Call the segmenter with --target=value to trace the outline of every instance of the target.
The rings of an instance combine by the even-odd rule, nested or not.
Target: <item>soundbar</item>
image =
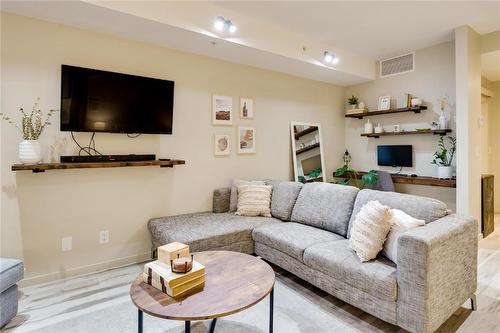
[[[127,155],[100,155],[86,156],[88,155],[80,156],[60,156],[60,163],[81,163],[104,162],[121,162],[144,161],[151,161],[156,160],[156,154],[141,154],[137,155],[133,154]]]

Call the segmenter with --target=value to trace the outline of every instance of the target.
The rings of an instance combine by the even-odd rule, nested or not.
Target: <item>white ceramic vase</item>
[[[438,178],[443,179],[451,179],[453,175],[453,167],[451,166],[438,166]]]
[[[42,158],[41,143],[37,140],[24,140],[19,143],[19,158],[20,162],[25,164],[32,163],[37,163],[41,162]]]

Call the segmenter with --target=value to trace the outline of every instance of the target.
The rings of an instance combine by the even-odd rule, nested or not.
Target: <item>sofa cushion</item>
[[[380,299],[390,301],[396,301],[397,297],[397,277],[395,264],[382,256],[368,262],[361,263],[353,250],[349,248],[348,239],[330,242],[313,245],[305,249],[303,260],[306,265],[336,279],[340,280],[369,294]]]
[[[271,181],[267,183],[273,186],[271,205],[271,212],[272,216],[280,219],[284,221],[289,221],[292,214],[292,211],[297,199],[303,185],[302,183],[296,182]]]
[[[349,224],[348,239],[350,236],[350,231],[353,222],[357,214],[364,205],[369,201],[376,200],[382,204],[392,208],[401,210],[412,217],[426,221],[428,223],[436,220],[447,215],[448,213],[446,204],[438,200],[430,198],[393,192],[386,192],[367,189],[363,189],[357,194]]]
[[[291,223],[280,223],[265,225],[254,229],[252,234],[254,241],[263,244],[280,251],[302,262],[302,259],[304,250],[311,245],[323,242],[329,242],[344,239],[343,237],[327,231],[313,227],[297,223],[289,222]]]
[[[148,224],[148,227],[152,237],[153,246],[157,247],[175,241],[187,244],[192,252],[228,247],[237,242],[252,242],[252,230],[256,227],[267,224],[278,223],[282,221],[268,217],[254,217],[238,216],[233,213],[196,213],[151,219]]]
[[[309,225],[319,228],[334,232],[342,236],[346,236],[349,221],[356,196],[359,190],[355,187],[325,183],[308,183],[303,186],[298,197],[292,212],[291,221]]]
[[[0,292],[2,292],[14,285],[23,278],[24,274],[24,265],[21,260],[5,258],[0,258]]]

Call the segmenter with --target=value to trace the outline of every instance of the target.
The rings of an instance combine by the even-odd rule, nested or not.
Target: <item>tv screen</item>
[[[377,151],[378,165],[381,166],[408,167],[412,167],[412,145],[377,145]]]
[[[170,81],[98,70],[62,65],[61,102],[61,131],[102,132],[159,134],[172,134],[172,129],[174,82]]]

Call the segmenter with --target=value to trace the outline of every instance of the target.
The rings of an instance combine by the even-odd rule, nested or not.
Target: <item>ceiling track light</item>
[[[226,20],[223,16],[218,16],[214,21],[213,25],[215,30],[220,32],[229,31],[227,32],[232,33],[236,32],[237,28],[230,20]]]
[[[328,51],[325,51],[323,55],[323,61],[327,64],[337,64],[339,60],[337,56],[335,54]]]

